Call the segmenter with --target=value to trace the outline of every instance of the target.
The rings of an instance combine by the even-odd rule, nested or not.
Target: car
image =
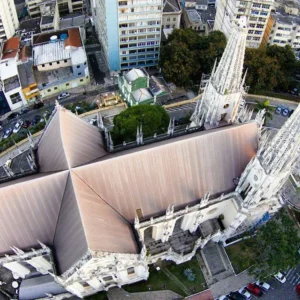
[[[24,121],[22,120],[18,120],[13,129],[13,133],[18,133],[22,127],[24,123]]]
[[[38,109],[43,107],[44,105],[44,103],[39,101],[40,102],[36,102],[33,107],[33,109]]]
[[[246,298],[238,292],[231,292],[227,297],[232,300],[243,300]]]
[[[215,300],[229,300],[229,298],[225,295],[223,295],[218,298]]]
[[[13,130],[10,128],[6,129],[3,133],[2,138],[5,139],[9,137],[12,133]]]
[[[39,123],[41,118],[41,116],[39,115],[35,115],[31,122],[31,125],[35,125]]]
[[[248,300],[252,298],[251,294],[245,289],[247,288],[242,288],[238,290],[238,294],[239,293],[245,298],[243,299],[247,299]]]
[[[28,108],[24,108],[22,109],[21,110],[19,114],[21,115],[25,114],[31,110]]]
[[[284,275],[280,272],[278,272],[278,273],[274,275],[274,278],[281,283],[285,283],[286,281],[286,279]]]
[[[24,127],[25,129],[29,127],[31,123],[29,120],[25,120],[23,125],[23,129]]]
[[[283,108],[281,106],[277,106],[275,112],[277,114],[281,114]]]
[[[288,108],[284,108],[281,112],[282,115],[286,117],[289,115],[289,109]]]
[[[296,291],[299,296],[300,296],[300,286],[299,282],[296,286]]]
[[[9,120],[11,120],[19,116],[19,113],[15,112],[11,113],[7,118]]]
[[[270,285],[268,283],[260,281],[257,281],[255,284],[262,290],[266,292],[268,292],[270,289]]]
[[[297,88],[293,88],[291,91],[291,94],[296,95],[298,94],[298,89]]]
[[[254,283],[251,283],[247,285],[246,290],[250,293],[257,297],[261,297],[263,294],[263,293],[259,287],[259,286]]]
[[[57,98],[57,100],[61,100],[70,96],[70,94],[68,92],[64,92],[60,94]]]

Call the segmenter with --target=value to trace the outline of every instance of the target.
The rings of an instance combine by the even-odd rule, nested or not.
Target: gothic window
[[[228,102],[227,104],[225,104],[223,108],[225,109],[229,107],[229,106]]]
[[[105,276],[107,277],[103,277],[103,280],[107,282],[113,280],[113,277],[111,276]]]
[[[127,269],[127,271],[128,275],[132,275],[136,273],[135,272],[134,267],[131,267]]]

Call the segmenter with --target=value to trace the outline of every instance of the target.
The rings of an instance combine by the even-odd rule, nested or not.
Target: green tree
[[[298,231],[295,227],[295,223],[285,212],[281,212],[276,219],[270,221],[259,229],[255,237],[247,240],[246,242],[244,251],[248,254],[249,261],[252,266],[248,270],[249,274],[253,275],[259,279],[265,279],[281,270],[285,270],[289,267],[293,267],[298,263],[299,259],[298,249],[300,245],[300,239],[298,236]]]
[[[257,101],[256,99],[256,104],[254,110],[255,112],[259,112],[261,110],[265,109],[265,124],[267,120],[268,119],[272,120],[273,118],[273,111],[276,109],[270,105],[270,101],[269,100],[261,101]]]
[[[206,36],[201,36],[195,31],[191,29],[175,29],[169,37],[168,36],[167,44],[161,47],[161,51],[159,64],[167,80],[169,80],[180,86],[187,86],[192,84],[193,82],[198,84],[202,73],[210,73],[216,59],[220,59],[225,48],[226,44],[226,39],[223,33],[219,31],[215,31]]]
[[[112,132],[112,135],[114,143],[121,143],[124,141],[128,142],[136,140],[137,127],[142,125],[143,134],[144,138],[147,137],[153,136],[155,133],[158,134],[166,132],[169,124],[169,116],[163,107],[156,105],[146,105],[139,105],[130,107],[124,111],[114,118],[114,128]]]

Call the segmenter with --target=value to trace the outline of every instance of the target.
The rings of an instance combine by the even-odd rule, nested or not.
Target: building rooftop
[[[164,214],[169,204],[174,204],[175,209],[198,203],[200,198],[208,191],[213,195],[218,195],[235,190],[234,178],[239,177],[256,152],[258,144],[258,130],[255,122],[239,125],[233,125],[208,131],[202,131],[115,153],[106,152],[105,143],[96,127],[90,125],[62,107],[57,107],[38,144],[37,156],[40,173],[0,185],[0,224],[2,229],[0,233],[0,254],[10,253],[13,245],[23,250],[37,246],[37,239],[55,250],[59,273],[65,272],[91,250],[121,253],[139,253],[138,246],[134,234],[132,225],[138,209],[142,211],[144,220],[154,216]]]
[[[4,45],[2,53],[2,60],[3,60],[16,57],[18,53],[18,50],[20,46],[20,38],[18,37],[13,37],[9,39],[4,43]]]
[[[52,24],[54,20],[54,16],[42,16],[41,19],[41,25]]]
[[[85,25],[85,17],[84,15],[72,14],[73,15],[68,15],[60,19],[60,28],[63,29],[73,27],[80,27]]]
[[[186,10],[186,13],[190,21],[190,22],[195,23],[201,23],[201,17],[197,11],[198,10],[192,9],[188,9],[190,10]]]
[[[133,69],[131,70],[125,74],[125,77],[128,82],[132,82],[141,77],[147,77],[145,73],[140,69]]]
[[[166,0],[164,4],[163,13],[169,13],[180,12],[181,10],[181,8],[178,2],[178,0]]]
[[[300,18],[298,16],[294,16],[286,14],[283,10],[277,10],[276,13],[273,13],[271,14],[274,20],[279,23],[284,24],[292,25],[296,24],[300,25]]]
[[[212,30],[213,28],[213,23],[215,19],[216,13],[216,9],[217,8],[208,6],[207,10],[198,10],[198,12],[200,15],[203,22],[206,23],[206,21]]]
[[[17,65],[20,80],[22,88],[25,88],[32,84],[36,82],[33,71],[33,64],[32,60],[30,60],[25,63]]]
[[[19,52],[19,57],[20,61],[24,62],[28,61],[28,59],[32,57],[32,48],[33,47],[29,46],[24,45],[21,49],[20,54]]]
[[[136,102],[141,103],[152,98],[153,98],[153,96],[149,91],[147,88],[142,88],[138,89],[133,92],[132,91],[132,95]]]

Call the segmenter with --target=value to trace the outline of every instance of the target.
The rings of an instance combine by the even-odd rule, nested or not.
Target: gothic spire
[[[198,104],[194,113],[191,119],[192,123],[191,126],[199,126],[202,120],[203,123],[216,126],[223,119],[228,123],[235,122],[240,102],[244,93],[243,84],[244,86],[245,75],[243,79],[243,68],[247,31],[247,21],[246,17],[242,17],[234,26],[233,30],[221,59],[217,67],[214,66],[212,74],[207,84],[203,93],[199,99],[200,104]]]

